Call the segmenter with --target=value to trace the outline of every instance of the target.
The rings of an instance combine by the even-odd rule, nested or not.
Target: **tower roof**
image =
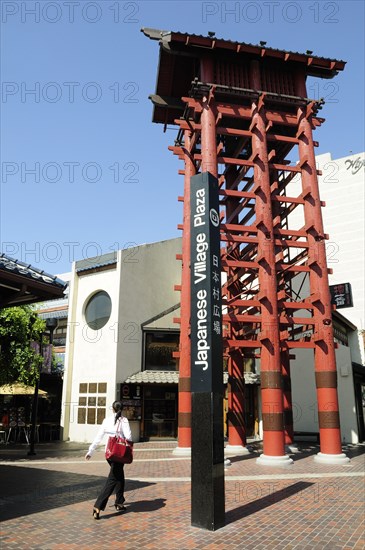
[[[345,66],[345,61],[313,55],[309,50],[303,53],[269,47],[263,42],[256,44],[234,41],[218,38],[212,32],[207,36],[171,31],[148,28],[141,28],[143,34],[152,40],[159,41],[160,47],[159,62],[155,94],[150,97],[154,104],[153,122],[172,123],[176,117],[181,116],[183,107],[181,97],[188,95],[193,80],[199,76],[200,67],[199,60],[202,56],[210,55],[221,61],[240,65],[244,65],[255,59],[271,69],[282,71],[302,71],[307,76],[317,77],[329,79],[337,75]]]

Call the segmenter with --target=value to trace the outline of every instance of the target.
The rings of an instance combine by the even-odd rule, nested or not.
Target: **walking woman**
[[[114,490],[116,495],[114,505],[117,511],[125,511],[123,504],[125,500],[124,495],[125,478],[124,475],[124,464],[108,460],[110,467],[109,475],[101,492],[97,498],[93,508],[93,515],[94,519],[99,519],[100,515],[100,511],[104,510],[110,496]],[[115,401],[112,406],[114,414],[104,419],[100,428],[94,440],[91,444],[85,457],[86,460],[89,460],[96,448],[100,443],[105,435],[114,436],[118,433],[122,437],[131,442],[132,438],[130,426],[127,418],[122,415],[123,404],[119,401]]]

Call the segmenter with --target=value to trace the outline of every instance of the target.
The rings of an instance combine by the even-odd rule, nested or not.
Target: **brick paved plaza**
[[[365,545],[364,524],[364,459],[365,445],[345,447],[345,451],[351,459],[349,465],[331,466],[314,463],[313,456],[319,449],[315,444],[303,442],[299,444],[299,452],[293,455],[294,465],[284,468],[264,467],[256,464],[260,444],[253,444],[251,454],[241,457],[230,457],[232,464],[226,468],[226,525],[213,533],[190,526],[190,459],[172,454],[176,441],[136,443],[134,464],[125,467],[127,512],[118,515],[112,507],[106,509],[98,522],[92,518],[92,505],[108,471],[102,447],[88,463],[83,458],[87,446],[63,443],[36,446],[36,457],[27,458],[27,446],[14,447],[1,445],[0,450],[1,494],[1,549],[52,550],[75,549],[214,549],[363,549]]]

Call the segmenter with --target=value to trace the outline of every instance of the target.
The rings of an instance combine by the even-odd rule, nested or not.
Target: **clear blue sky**
[[[183,189],[183,178],[177,174],[182,165],[166,148],[175,141],[176,129],[163,133],[162,127],[151,123],[152,106],[147,97],[155,90],[159,44],[146,38],[139,30],[144,27],[203,34],[214,30],[217,37],[254,43],[265,40],[268,46],[304,52],[308,49],[320,56],[347,60],[347,68],[332,81],[321,80],[309,85],[309,95],[316,98],[326,96],[328,101],[320,115],[328,120],[315,134],[320,144],[318,153],[331,152],[334,159],[364,150],[364,5],[363,1],[289,1],[199,2],[96,0],[2,1],[1,47],[2,81],[1,114],[1,209],[0,238],[3,252],[54,274],[70,271],[72,260],[107,252],[133,243],[140,244],[181,236],[176,226],[182,219],[182,205],[176,201]]]

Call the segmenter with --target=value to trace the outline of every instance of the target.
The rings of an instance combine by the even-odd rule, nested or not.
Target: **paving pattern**
[[[295,464],[282,468],[274,468],[255,464],[260,451],[259,444],[254,444],[250,455],[230,457],[231,464],[225,471],[226,525],[214,532],[190,526],[190,458],[173,455],[175,441],[136,443],[134,463],[126,467],[126,513],[116,513],[113,507],[108,507],[97,522],[92,517],[92,505],[108,471],[102,450],[95,453],[91,461],[84,461],[86,446],[61,443],[38,445],[36,456],[30,458],[26,456],[27,447],[0,446],[1,497],[0,502],[1,536],[0,550],[132,549],[212,549],[216,550],[255,549],[318,549],[341,550],[365,548],[364,520],[364,467],[365,445],[344,447],[344,451],[351,459],[349,464],[341,466],[325,465],[314,462],[313,455],[320,450],[315,444],[303,443],[292,457]]]

